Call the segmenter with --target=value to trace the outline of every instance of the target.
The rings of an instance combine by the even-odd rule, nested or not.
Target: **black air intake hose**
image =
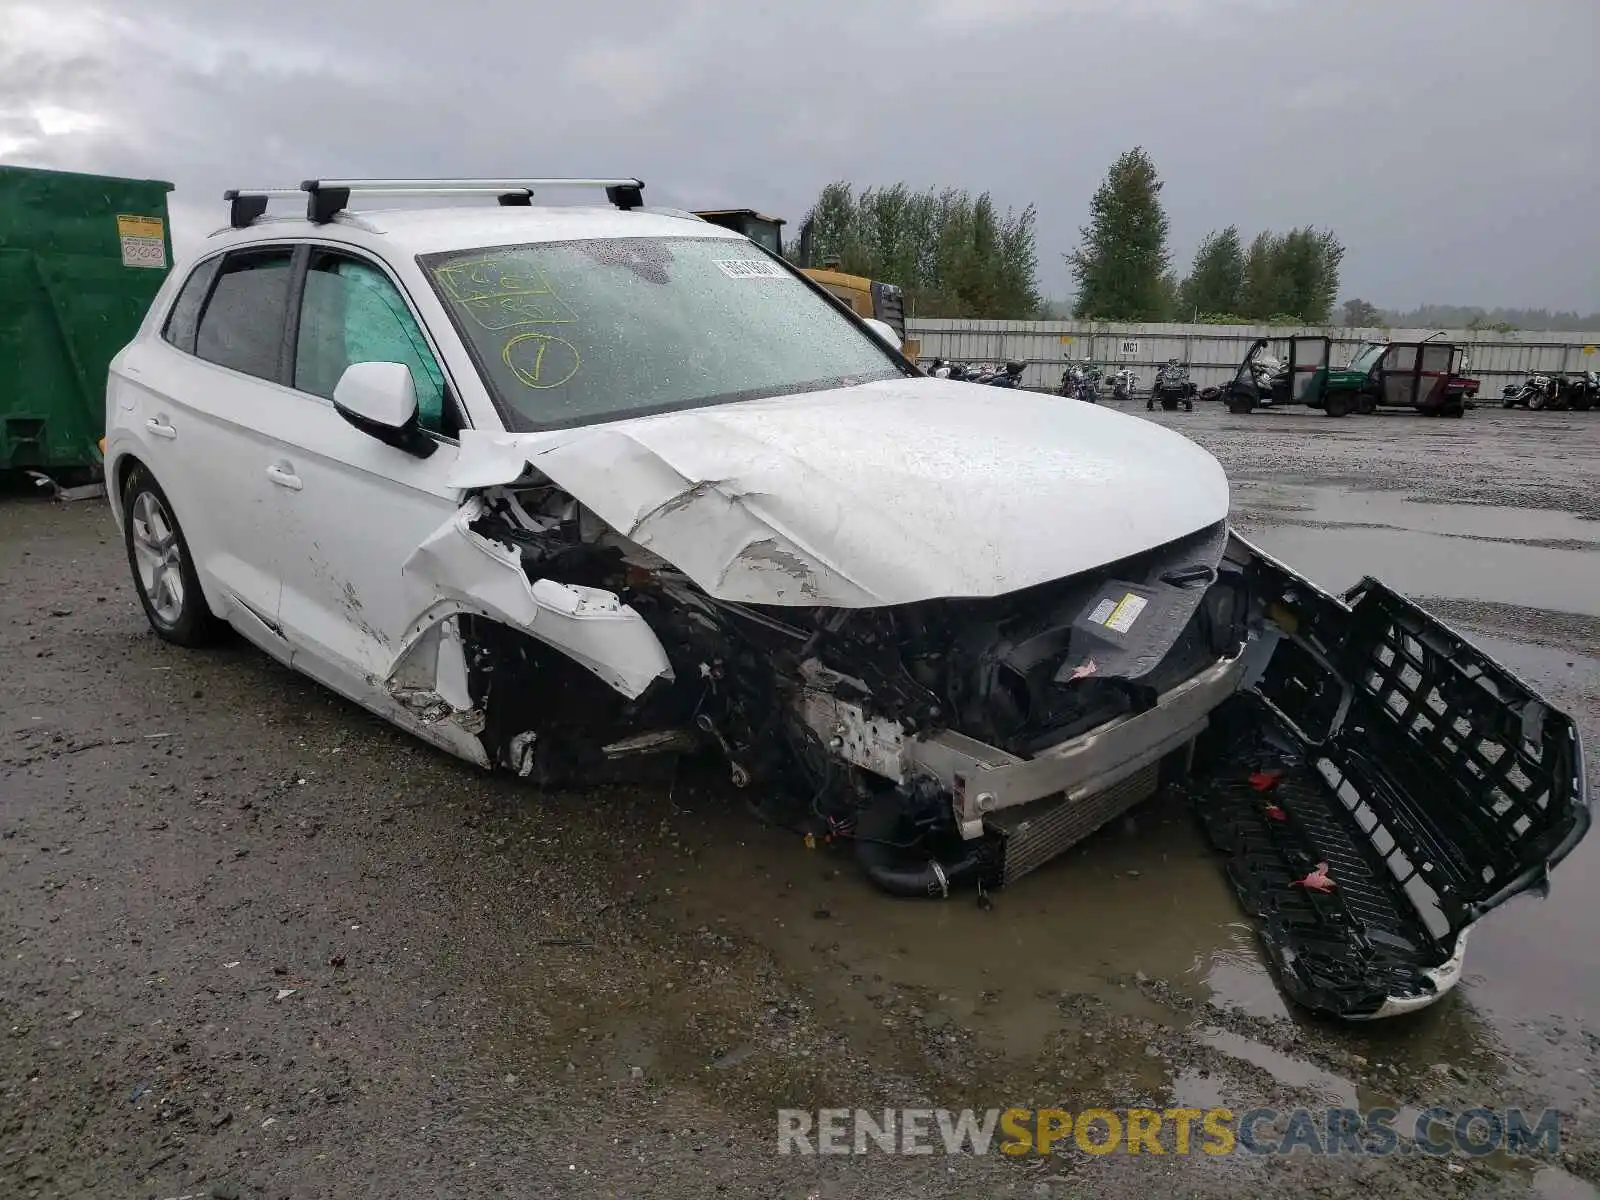
[[[867,876],[879,888],[893,895],[909,897],[945,897],[951,890],[975,885],[981,876],[983,861],[976,840],[960,858],[948,861],[934,859],[918,849],[915,843],[904,845],[906,824],[902,819],[902,799],[890,793],[878,799],[861,814],[856,825],[856,858]]]

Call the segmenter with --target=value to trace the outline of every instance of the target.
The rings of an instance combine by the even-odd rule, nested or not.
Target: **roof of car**
[[[404,253],[416,254],[533,242],[636,237],[700,237],[730,239],[739,235],[690,215],[668,210],[620,210],[611,206],[545,206],[511,207],[454,205],[441,207],[346,210],[326,224],[316,224],[300,216],[264,218],[241,230],[225,228],[213,233],[211,244],[233,244],[354,232],[380,239]]]

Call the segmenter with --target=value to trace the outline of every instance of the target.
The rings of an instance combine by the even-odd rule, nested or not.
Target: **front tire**
[[[1352,399],[1347,393],[1333,392],[1326,397],[1325,404],[1325,414],[1329,417],[1340,418],[1347,417],[1352,410]]]
[[[149,623],[158,636],[177,645],[194,648],[214,643],[224,626],[209,609],[199,583],[190,549],[163,490],[141,463],[130,471],[122,493],[124,541],[134,584]]]

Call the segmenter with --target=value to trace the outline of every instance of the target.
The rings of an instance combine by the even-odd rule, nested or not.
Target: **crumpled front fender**
[[[478,534],[471,526],[485,512],[481,497],[472,497],[414,551],[402,566],[402,585],[418,614],[405,633],[388,681],[394,683],[413,649],[441,623],[461,613],[475,614],[520,630],[573,659],[626,698],[636,698],[658,678],[672,678],[672,669],[664,648],[639,613],[608,591],[545,579],[529,580],[516,550]]]

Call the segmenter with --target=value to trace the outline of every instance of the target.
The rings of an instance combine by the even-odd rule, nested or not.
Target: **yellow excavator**
[[[803,273],[848,305],[859,317],[879,319],[891,327],[902,342],[902,354],[915,363],[920,353],[920,340],[906,338],[904,295],[899,285],[880,282],[834,269],[837,263],[826,263],[821,267],[802,267]],[[764,214],[752,209],[699,210],[693,215],[747,237],[772,253],[783,257],[782,226],[786,223],[783,219]]]

